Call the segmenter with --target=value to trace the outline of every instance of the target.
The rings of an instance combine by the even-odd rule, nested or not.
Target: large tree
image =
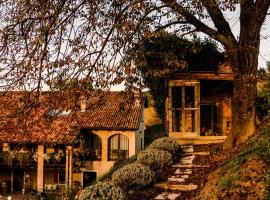
[[[228,60],[232,66],[235,74],[233,108],[233,119],[232,132],[227,140],[227,145],[232,146],[244,141],[251,135],[255,133],[255,120],[256,74],[258,66],[258,57],[260,42],[260,31],[270,5],[269,0],[167,0],[43,0],[39,1],[17,0],[5,0],[0,2],[0,61],[1,65],[0,74],[1,84],[5,89],[14,88],[30,89],[40,91],[46,82],[50,88],[54,79],[58,77],[70,79],[79,78],[89,79],[94,87],[103,88],[126,80],[127,86],[132,86],[131,82],[136,82],[138,87],[141,83],[133,63],[132,58],[140,41],[164,29],[180,34],[199,32],[204,33],[221,44],[227,52]],[[240,10],[239,18],[240,28],[240,34],[235,36],[225,15],[226,11]]]

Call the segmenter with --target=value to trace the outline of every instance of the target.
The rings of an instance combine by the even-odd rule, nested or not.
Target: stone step
[[[185,146],[181,146],[182,152],[187,153],[189,153],[194,152],[193,145],[183,145]]]
[[[188,152],[181,155],[184,156],[190,156],[195,155],[193,156],[198,155],[199,156],[210,155],[210,152]]]
[[[201,165],[187,164],[174,164],[176,165],[172,165],[172,167],[177,168],[207,168],[211,166],[209,165]]]
[[[169,177],[171,178],[168,178],[168,182],[176,182],[183,183],[185,180],[185,178]]]
[[[185,175],[186,174],[187,175],[192,174],[192,169],[187,169],[179,170],[181,169],[176,169],[175,174],[178,175],[180,174]]]
[[[174,193],[169,193],[165,192],[160,194],[154,199],[159,200],[175,200],[178,196],[179,198],[180,194]]]
[[[184,185],[183,183],[183,185],[179,184],[170,184],[166,182],[160,182],[162,183],[158,183],[154,185],[155,187],[168,190],[179,191],[190,191],[194,190],[198,188],[198,186],[193,184]]]
[[[181,164],[192,164],[192,163],[195,158],[195,156],[193,155],[189,156],[186,156],[181,158],[180,161]]]

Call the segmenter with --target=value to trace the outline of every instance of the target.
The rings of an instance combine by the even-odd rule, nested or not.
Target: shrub
[[[105,173],[101,178],[100,176],[99,181],[103,181],[107,179],[110,179],[113,173],[124,166],[130,164],[134,163],[137,159],[137,154],[131,157],[126,159],[122,159],[115,162],[114,164],[107,173]]]
[[[126,198],[122,190],[122,189],[107,182],[100,182],[95,185],[88,187],[83,190],[80,195],[79,200],[125,200]]]
[[[148,166],[155,172],[169,166],[173,163],[172,156],[168,151],[165,151],[157,149],[149,149],[147,150],[142,152],[138,154],[137,162]]]
[[[150,126],[149,127],[148,125],[144,131],[144,145],[146,146],[150,145],[153,141],[159,138],[167,136],[167,133],[165,132],[165,128],[164,124],[155,124]]]
[[[78,195],[81,191],[82,190],[82,186],[81,186],[80,182],[75,181],[71,188],[68,188],[70,189],[66,191],[65,194],[67,200],[72,200],[77,199]]]
[[[174,158],[179,155],[180,150],[180,146],[175,139],[168,137],[164,137],[159,139],[158,139],[152,142],[149,147],[151,149],[157,149],[170,152]]]
[[[141,164],[133,163],[135,164],[131,164],[127,165],[113,173],[112,178],[112,182],[116,185],[121,187],[122,189],[127,190],[135,190],[151,184],[155,182],[155,173],[147,166]]]
[[[173,163],[172,155],[167,151],[160,150],[156,149],[147,149],[147,150],[138,154],[138,157],[137,162],[148,166],[155,172],[157,180],[162,180],[166,178],[168,174],[169,170],[168,171],[169,166]]]

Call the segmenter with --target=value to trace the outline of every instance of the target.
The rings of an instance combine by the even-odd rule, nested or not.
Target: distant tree
[[[269,120],[270,102],[270,63],[268,60],[266,67],[267,68],[260,68],[258,71],[258,76],[259,80],[258,85],[257,106],[257,110],[258,116],[260,120],[264,120],[267,116]]]
[[[257,74],[258,74],[258,78],[262,80],[268,79],[267,78],[267,70],[264,68],[259,68]]]
[[[187,71],[191,70],[208,71],[216,71],[218,64],[223,61],[223,53],[218,51],[216,43],[208,39],[203,40],[199,38],[191,40],[184,39],[173,35],[164,33],[163,35],[150,38],[146,40],[136,56],[135,62],[142,74],[145,85],[150,89],[150,92],[154,100],[154,107],[160,117],[164,122],[165,118],[166,83],[165,84],[166,79],[164,76],[163,71],[170,70],[176,70]]]

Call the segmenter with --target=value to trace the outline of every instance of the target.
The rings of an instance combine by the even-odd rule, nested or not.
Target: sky
[[[259,67],[266,67],[266,61],[270,61],[270,15],[268,15],[265,23],[262,28],[261,33],[261,42],[260,46],[259,63]]]
[[[268,15],[261,29],[261,36],[260,51],[258,59],[258,64],[259,68],[265,68],[266,66],[266,62],[269,61],[270,61],[270,15]],[[239,19],[238,14],[239,16],[239,12],[238,9],[235,13],[231,13],[226,17],[229,19],[230,25],[234,34],[236,37],[237,39],[237,35],[239,32]]]

